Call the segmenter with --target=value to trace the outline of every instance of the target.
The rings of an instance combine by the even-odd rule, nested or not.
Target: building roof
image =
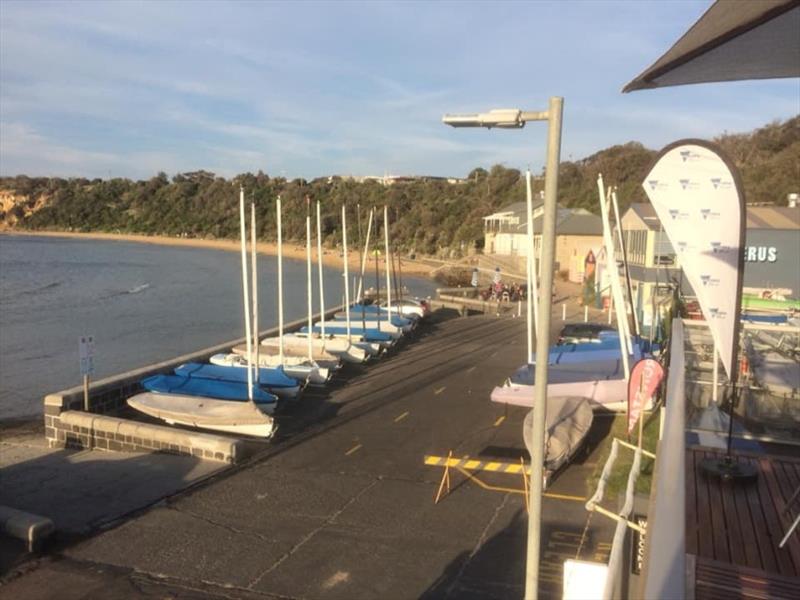
[[[520,222],[524,222],[526,218],[527,205],[526,201],[521,201],[506,206],[502,208],[494,213],[483,218],[484,220],[493,219],[497,219],[510,214],[520,218]],[[534,196],[532,206],[533,210],[535,210],[543,205],[543,200]]]
[[[584,209],[572,209],[559,207],[556,219],[556,227],[557,235],[591,235],[602,236],[602,221],[599,216],[595,215]],[[523,217],[519,223],[508,227],[508,232],[518,234],[527,234],[527,223]],[[533,226],[534,234],[541,234],[543,227],[543,215],[539,215],[533,219]]]
[[[746,225],[748,229],[800,229],[800,207],[776,206],[747,206],[747,223]]]
[[[650,203],[632,203],[628,210],[633,212],[649,230],[660,230],[660,222],[656,213],[655,210]]]
[[[800,229],[800,207],[776,206],[747,206],[747,216],[746,229],[772,229],[785,230]],[[636,214],[645,226],[650,230],[660,230],[660,222],[652,205],[648,203],[633,203],[628,210]]]

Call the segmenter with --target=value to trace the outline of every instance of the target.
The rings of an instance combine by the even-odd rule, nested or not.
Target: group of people
[[[497,281],[480,292],[480,296],[484,300],[506,301],[515,302],[525,299],[525,288],[516,283],[507,285],[501,281]]]

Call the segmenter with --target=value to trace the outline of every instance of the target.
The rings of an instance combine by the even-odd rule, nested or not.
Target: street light
[[[446,124],[455,127],[479,127],[494,128],[492,127],[515,129],[524,127],[526,121],[543,120],[548,120],[548,112],[538,112],[522,111],[518,109],[494,109],[487,112],[470,114],[456,115],[445,115],[442,120]]]
[[[443,122],[454,127],[522,128],[527,121],[549,121],[548,135],[541,258],[540,296],[538,300],[539,312],[539,325],[537,330],[536,353],[539,358],[535,365],[535,390],[532,427],[531,478],[526,568],[525,600],[532,600],[538,597],[540,546],[541,501],[543,486],[545,416],[548,374],[548,361],[540,359],[548,356],[555,248],[555,228],[563,101],[562,97],[550,97],[548,111],[533,112],[514,109],[502,109],[467,115],[444,115]]]

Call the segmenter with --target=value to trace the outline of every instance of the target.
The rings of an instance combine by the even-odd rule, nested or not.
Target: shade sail
[[[800,0],[717,0],[695,24],[655,63],[623,88],[623,92],[696,83],[757,79],[800,77]]]

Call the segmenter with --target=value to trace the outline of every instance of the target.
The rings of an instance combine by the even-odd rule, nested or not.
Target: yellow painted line
[[[500,416],[494,423],[494,427],[498,427],[505,419],[507,417],[503,416]]]
[[[361,444],[358,444],[352,448],[345,453],[346,456],[348,456],[354,453],[359,450],[362,446]]]
[[[441,394],[446,388],[446,386],[444,386],[440,388],[436,390],[435,390],[434,394],[437,395]]]
[[[399,422],[404,419],[409,415],[409,411],[406,411],[394,419],[395,424],[396,423]]]
[[[476,367],[475,365],[473,366],[468,369],[467,369],[466,373],[469,373],[473,371]]]
[[[474,469],[480,465],[481,461],[475,460],[469,460],[464,463],[464,468],[469,469]]]
[[[569,495],[553,493],[546,492],[542,494],[545,497],[556,499],[567,500],[585,503],[587,499],[584,497]]]
[[[484,468],[485,471],[496,471],[502,466],[501,463],[494,462],[490,462],[485,465]]]

